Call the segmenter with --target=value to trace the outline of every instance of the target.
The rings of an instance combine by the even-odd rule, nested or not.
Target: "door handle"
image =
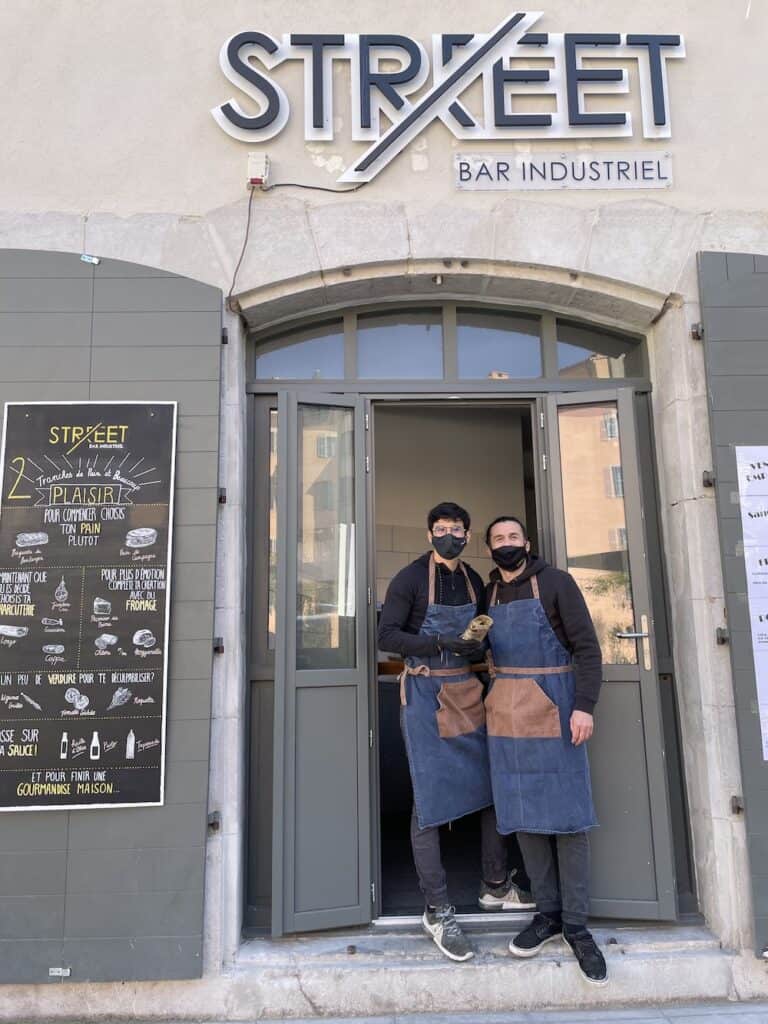
[[[641,626],[641,631],[616,631],[614,634],[616,638],[623,639],[627,639],[642,640],[643,665],[648,672],[652,669],[651,646],[650,641],[649,620],[647,615],[643,614],[640,618]]]

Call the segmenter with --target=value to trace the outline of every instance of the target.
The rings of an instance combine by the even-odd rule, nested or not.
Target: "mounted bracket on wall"
[[[227,503],[227,489],[221,486],[218,490],[218,504],[223,505]]]
[[[743,798],[739,795],[735,795],[731,797],[730,803],[731,813],[735,815],[743,813],[745,808],[744,807]]]
[[[730,641],[729,631],[728,631],[727,627],[717,627],[716,632],[716,641],[718,645],[727,645]]]
[[[221,828],[221,812],[217,810],[208,814],[207,822],[208,834],[216,834],[220,832]]]
[[[703,340],[704,334],[704,328],[702,322],[697,322],[691,325],[691,338],[698,341]]]
[[[711,488],[715,487],[716,482],[716,478],[714,473],[709,470],[704,470],[702,477],[702,483],[705,488]]]
[[[215,636],[213,642],[213,652],[216,654],[224,654],[224,642],[223,637]]]

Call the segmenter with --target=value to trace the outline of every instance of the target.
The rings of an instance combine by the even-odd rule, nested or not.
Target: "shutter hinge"
[[[366,473],[370,473],[370,458],[367,454],[365,460],[365,467]]]
[[[702,483],[703,487],[707,488],[711,488],[715,487],[716,481],[715,473],[709,470],[704,470],[702,476]]]
[[[692,340],[703,340],[704,336],[704,328],[703,323],[697,322],[692,324],[690,334]]]
[[[226,488],[220,487],[218,490],[218,503],[223,505],[227,503],[227,493]]]
[[[543,412],[540,412],[540,417],[539,415],[540,423],[540,428],[544,430],[545,424],[545,417]]]
[[[369,414],[365,413],[364,417],[365,429],[367,431],[369,430],[370,424]]]
[[[721,646],[729,644],[730,640],[728,627],[716,627],[716,643]]]
[[[369,748],[373,750],[373,729],[369,729]]]
[[[370,886],[371,900],[372,903],[375,903],[376,898],[375,889],[375,882],[371,882]]]
[[[548,467],[547,455],[546,453],[542,453],[542,466],[544,471],[547,471]]]
[[[735,795],[731,797],[730,803],[731,813],[735,815],[743,813],[745,809],[743,798],[739,795]]]
[[[224,654],[224,641],[223,637],[219,636],[215,636],[213,639],[213,652],[216,654]]]
[[[71,967],[49,967],[48,972],[49,977],[71,977]]]
[[[221,345],[228,345],[229,340],[228,333],[228,328],[224,327],[221,332]]]
[[[372,590],[370,586],[368,586],[367,589],[367,604],[370,606],[372,603]]]

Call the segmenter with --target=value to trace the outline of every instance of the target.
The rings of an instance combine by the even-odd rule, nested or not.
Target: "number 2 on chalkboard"
[[[17,476],[8,494],[8,500],[14,499],[21,500],[31,498],[30,494],[19,494],[15,493],[21,478],[24,474],[26,462],[25,458],[21,456],[17,456],[11,460],[10,466],[18,466]]]

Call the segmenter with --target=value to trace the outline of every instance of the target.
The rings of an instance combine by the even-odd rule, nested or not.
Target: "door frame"
[[[553,549],[553,544],[543,456],[545,452],[545,394],[509,392],[503,395],[491,392],[402,394],[396,393],[367,395],[365,401],[367,476],[368,519],[371,525],[368,547],[369,614],[369,671],[370,769],[372,913],[375,921],[386,924],[391,918],[382,914],[381,817],[379,757],[377,613],[375,594],[376,579],[375,496],[375,406],[438,406],[447,410],[453,405],[518,407],[529,410],[531,415],[531,434],[534,466],[537,527],[542,552],[546,557]]]

